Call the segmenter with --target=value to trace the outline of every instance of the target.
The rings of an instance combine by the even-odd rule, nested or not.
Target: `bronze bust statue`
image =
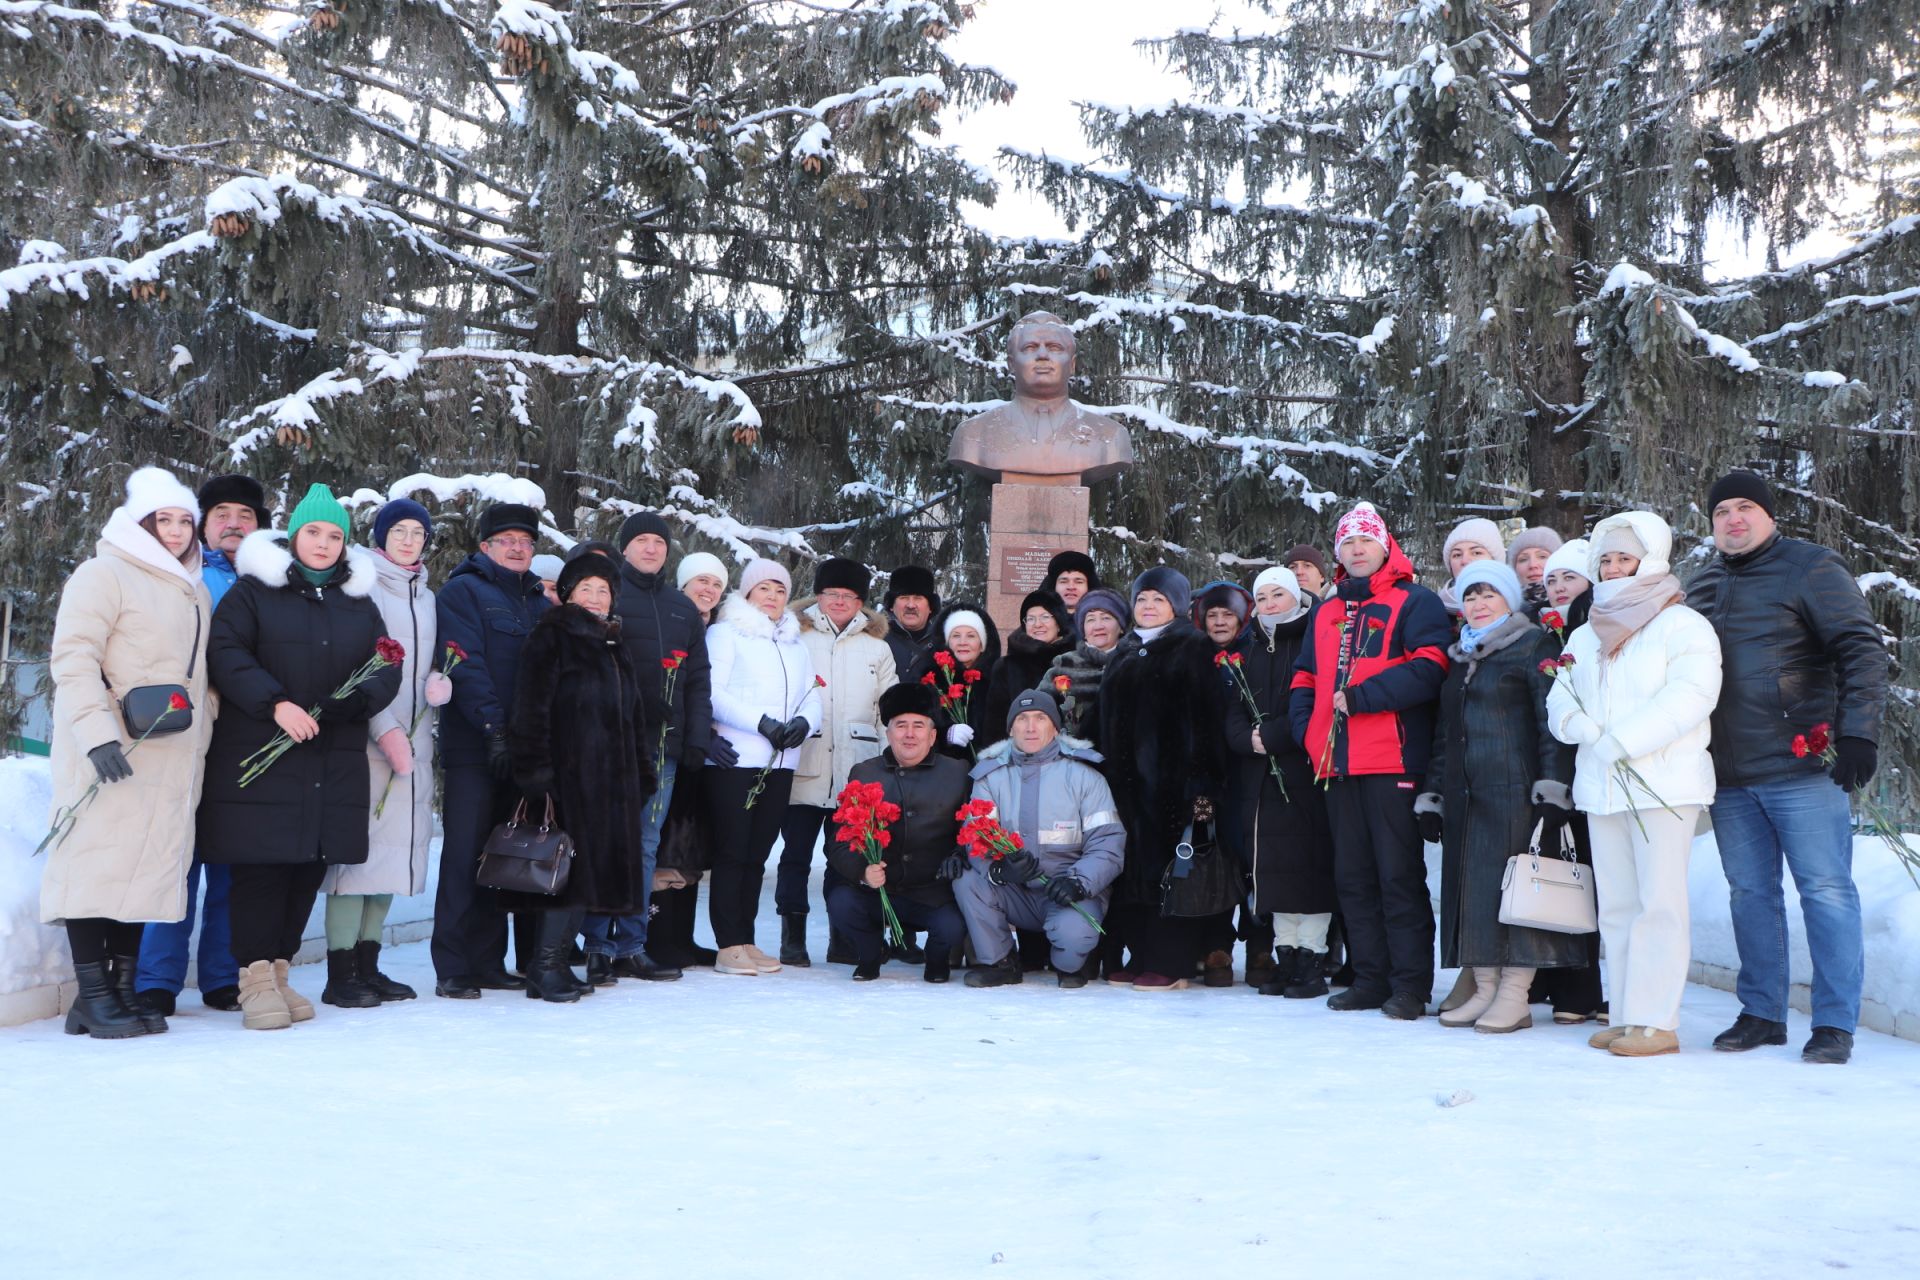
[[[994,482],[1085,486],[1121,474],[1133,464],[1129,434],[1122,424],[1074,403],[1068,396],[1069,380],[1074,371],[1077,344],[1072,331],[1058,315],[1035,311],[1016,321],[1009,338],[1008,360],[1014,379],[1014,396],[1009,403],[964,421],[953,437],[948,461],[953,465]]]

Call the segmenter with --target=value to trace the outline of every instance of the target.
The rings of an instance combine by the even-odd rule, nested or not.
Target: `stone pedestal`
[[[1023,598],[1043,583],[1049,559],[1062,550],[1088,550],[1090,521],[1089,489],[1081,485],[1050,483],[998,483],[993,486],[988,543],[987,608],[1004,641],[1022,625],[1018,609]]]

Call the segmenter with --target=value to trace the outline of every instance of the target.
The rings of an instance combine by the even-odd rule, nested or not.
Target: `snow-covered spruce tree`
[[[1793,250],[1818,232],[1842,229],[1874,199],[1876,131],[1916,87],[1917,0],[1818,3],[1754,0],[1429,0],[1392,4],[1295,0],[1267,4],[1264,31],[1186,30],[1153,47],[1196,86],[1192,100],[1151,108],[1086,104],[1082,125],[1103,158],[1089,165],[1011,153],[1020,175],[1073,221],[1077,261],[1100,263],[1099,279],[1043,278],[1100,354],[1090,398],[1136,397],[1195,429],[1181,479],[1211,477],[1137,531],[1201,549],[1265,553],[1328,523],[1326,505],[1250,530],[1241,519],[1289,452],[1336,440],[1352,451],[1308,471],[1343,499],[1367,495],[1398,514],[1415,558],[1431,568],[1445,527],[1465,513],[1517,516],[1572,532],[1611,508],[1643,505],[1671,518],[1694,557],[1704,550],[1706,484],[1723,467],[1754,465],[1783,491],[1788,526],[1838,548],[1860,571],[1901,667],[1888,758],[1907,769],[1888,783],[1911,805],[1920,716],[1920,454],[1915,435],[1920,383],[1920,217],[1888,217],[1830,256],[1794,261]],[[1177,428],[1163,425],[1152,440],[1170,453]]]
[[[966,7],[937,0],[852,0],[836,5],[720,0],[337,0],[299,8],[157,0],[76,5],[0,0],[0,499],[0,541],[21,610],[16,651],[38,650],[63,575],[86,553],[129,468],[157,460],[195,480],[223,468],[251,471],[281,493],[322,479],[369,502],[397,486],[436,497],[442,567],[470,547],[464,528],[477,499],[541,494],[557,530],[607,533],[632,502],[668,506],[691,541],[725,550],[905,557],[917,513],[947,485],[943,439],[918,438],[873,413],[876,395],[928,386],[949,358],[943,330],[979,321],[973,300],[994,248],[960,219],[961,199],[991,200],[992,184],[936,140],[940,118],[1013,87],[943,52]]]

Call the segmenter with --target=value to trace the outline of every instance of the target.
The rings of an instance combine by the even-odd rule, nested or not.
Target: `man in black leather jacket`
[[[1788,942],[1781,869],[1783,856],[1799,891],[1813,966],[1812,1035],[1802,1054],[1809,1062],[1846,1063],[1859,1012],[1864,964],[1860,902],[1851,871],[1852,825],[1847,794],[1867,784],[1877,767],[1877,744],[1889,680],[1888,656],[1860,588],[1840,557],[1829,549],[1780,535],[1774,521],[1774,493],[1759,475],[1736,471],[1716,481],[1708,497],[1718,555],[1687,587],[1687,603],[1711,621],[1723,645],[1723,690],[1712,720],[1712,750],[1718,782],[1711,815],[1730,891],[1732,920],[1741,963],[1737,989],[1743,1011],[1714,1047],[1734,1052],[1787,1043]],[[1832,745],[1820,751],[1818,725]]]

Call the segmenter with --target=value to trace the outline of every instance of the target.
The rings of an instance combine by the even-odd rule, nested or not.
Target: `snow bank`
[[[71,978],[71,963],[63,931],[39,924],[39,887],[46,856],[32,857],[33,850],[48,829],[51,806],[51,781],[48,761],[41,757],[0,757],[0,997],[56,985]]]

